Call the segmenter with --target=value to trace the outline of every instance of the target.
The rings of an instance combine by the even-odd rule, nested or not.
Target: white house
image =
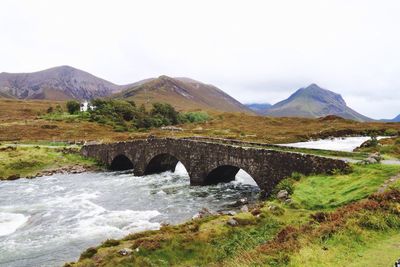
[[[87,109],[94,110],[94,106],[90,105],[89,102],[85,100],[85,101],[80,104],[80,111],[83,112],[85,112],[89,110]]]

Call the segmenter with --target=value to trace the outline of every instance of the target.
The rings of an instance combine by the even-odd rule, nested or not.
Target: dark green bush
[[[97,252],[97,248],[93,247],[91,247],[89,248],[80,255],[80,260],[93,257]]]
[[[191,122],[189,123],[203,122],[209,120],[210,118],[208,114],[204,112],[190,112],[183,114],[183,115],[181,119],[184,121]]]
[[[200,112],[179,113],[172,105],[165,103],[154,103],[152,109],[148,112],[143,104],[138,108],[133,101],[115,100],[107,100],[97,99],[92,101],[92,105],[95,106],[95,110],[90,110],[87,114],[89,120],[103,124],[109,125],[113,127],[115,131],[127,131],[135,129],[146,129],[192,122],[201,122],[209,119],[208,113]]]
[[[77,113],[80,109],[80,103],[75,100],[71,100],[67,102],[66,105],[68,112],[68,113],[73,114]]]
[[[294,180],[291,178],[288,178],[281,180],[277,185],[274,190],[274,194],[276,195],[280,190],[286,190],[289,194],[289,195],[293,194],[294,190]]]
[[[303,175],[302,174],[297,172],[293,172],[291,176],[292,179],[296,181],[299,181],[302,177]]]
[[[400,133],[396,130],[394,129],[387,129],[386,131],[385,129],[384,135],[387,136],[396,136]]]
[[[117,246],[121,243],[120,242],[119,240],[112,239],[108,239],[100,246],[105,247],[110,247]]]

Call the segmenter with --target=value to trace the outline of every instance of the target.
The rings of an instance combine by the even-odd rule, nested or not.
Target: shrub
[[[110,247],[117,246],[121,243],[120,242],[119,240],[112,239],[108,239],[100,246],[105,247]]]
[[[84,259],[93,257],[97,252],[97,248],[93,247],[91,247],[89,248],[80,255],[80,259],[78,260],[82,260]]]
[[[93,121],[104,124],[111,125],[115,131],[128,131],[134,129],[145,129],[164,126],[179,124],[184,116],[174,109],[170,104],[162,103],[154,103],[151,111],[147,113],[145,106],[141,105],[138,109],[133,101],[115,100],[105,100],[97,99],[92,101],[92,104],[97,108],[94,110],[89,110],[88,114],[91,121]]]
[[[80,106],[79,102],[78,102],[75,100],[71,100],[66,103],[66,105],[67,109],[70,114],[74,114],[78,112],[80,110]]]
[[[291,176],[292,179],[296,181],[299,181],[302,177],[303,175],[302,174],[297,172],[293,172]]]
[[[208,120],[210,119],[209,115],[205,112],[190,112],[183,114],[182,120],[185,121],[185,120],[191,123],[203,122]]]
[[[396,130],[394,129],[387,129],[386,131],[385,129],[384,135],[387,136],[396,136],[400,133]]]
[[[367,229],[374,230],[387,230],[388,226],[385,220],[385,218],[379,214],[366,213],[362,215],[359,221],[359,225]]]
[[[274,194],[276,194],[280,191],[282,190],[286,190],[287,191],[289,195],[293,194],[294,190],[294,180],[290,178],[286,178],[286,179],[281,180],[275,188],[274,190]]]

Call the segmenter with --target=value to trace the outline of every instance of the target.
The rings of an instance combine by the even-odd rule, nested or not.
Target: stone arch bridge
[[[286,151],[279,151],[276,146],[271,148],[261,147],[266,144],[247,143],[238,141],[230,142],[224,142],[208,139],[182,138],[147,138],[126,142],[86,145],[81,148],[81,155],[94,158],[106,165],[113,170],[122,170],[133,169],[134,174],[139,176],[167,171],[174,171],[176,166],[179,161],[184,165],[190,177],[190,185],[205,185],[233,181],[237,173],[241,168],[250,175],[264,193],[270,193],[274,187],[279,181],[295,172],[301,173],[306,175],[314,173],[331,173],[335,170],[344,170],[349,167],[344,161],[340,160]]]

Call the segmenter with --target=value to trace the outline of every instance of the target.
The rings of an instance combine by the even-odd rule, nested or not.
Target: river
[[[360,137],[342,137],[327,139],[322,139],[303,142],[284,144],[281,146],[286,146],[302,148],[317,149],[331,150],[338,151],[351,152],[358,147],[363,143],[372,137],[358,136]],[[377,137],[378,141],[379,140],[386,137]]]
[[[76,260],[82,251],[91,246],[95,246],[109,238],[121,238],[132,232],[159,228],[161,223],[179,223],[188,220],[204,207],[214,211],[232,209],[230,205],[243,196],[255,200],[259,190],[250,176],[240,170],[234,182],[212,186],[194,187],[189,186],[189,177],[183,165],[179,163],[174,173],[168,172],[152,175],[137,177],[130,173],[116,172],[86,173],[48,176],[29,180],[25,179],[0,182],[0,267],[62,266],[64,262]]]

